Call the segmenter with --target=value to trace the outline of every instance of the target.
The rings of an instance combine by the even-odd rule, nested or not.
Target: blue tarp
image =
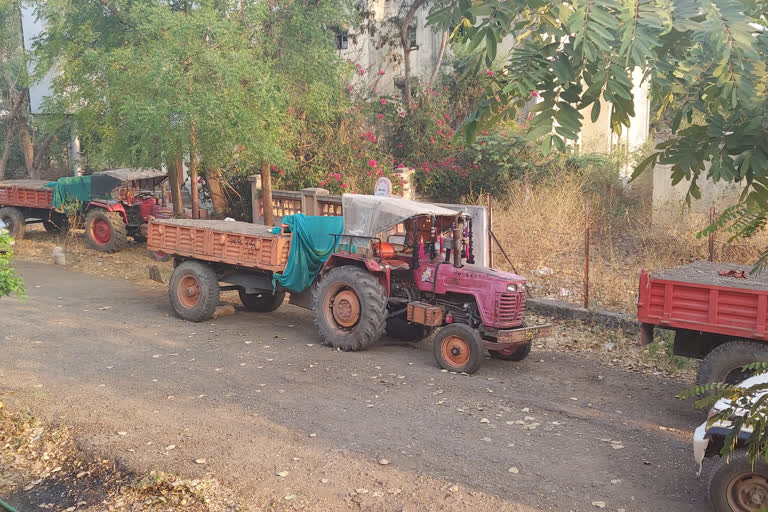
[[[298,292],[304,291],[311,285],[324,263],[336,249],[336,245],[339,237],[333,237],[332,234],[339,234],[343,232],[343,217],[304,216],[303,213],[284,217],[281,222],[286,224],[293,234],[288,261],[283,274],[274,274],[273,283],[277,283],[289,291]]]

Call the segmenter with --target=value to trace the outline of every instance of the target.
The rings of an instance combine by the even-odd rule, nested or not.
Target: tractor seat
[[[389,266],[391,270],[410,270],[410,264],[401,260],[393,259],[385,259],[381,262]]]

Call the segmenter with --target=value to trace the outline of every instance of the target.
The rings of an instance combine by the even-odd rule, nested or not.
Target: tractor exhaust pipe
[[[453,265],[457,268],[461,268],[462,266],[461,242],[462,238],[462,231],[459,227],[455,227],[452,231],[453,245]]]

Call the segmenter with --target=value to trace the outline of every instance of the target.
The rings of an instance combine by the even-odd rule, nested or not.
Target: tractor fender
[[[124,206],[120,202],[114,203],[105,202],[97,201],[90,201],[86,207],[85,211],[87,212],[95,208],[100,208],[110,212],[116,212],[120,213],[126,225],[128,221]]]
[[[376,275],[381,285],[384,287],[386,296],[389,297],[390,293],[390,271],[389,267],[380,264],[377,260],[364,257],[357,257],[353,255],[346,255],[332,254],[322,268],[319,275],[321,275],[334,268],[346,265],[352,265],[367,269],[370,272]]]

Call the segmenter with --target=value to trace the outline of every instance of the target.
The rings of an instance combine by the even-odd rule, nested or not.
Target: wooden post
[[[585,204],[585,226],[584,249],[584,290],[583,294],[584,298],[584,308],[589,308],[589,264],[590,254],[589,250],[590,240],[590,200],[587,196]]]
[[[715,235],[714,231],[709,233],[708,240],[709,261],[712,262],[714,261],[715,243]],[[714,225],[716,213],[714,206],[710,208],[709,222],[709,226]]]
[[[493,250],[492,227],[492,197],[490,193],[487,196],[488,229],[488,268],[494,268]]]
[[[199,219],[199,205],[198,182],[198,164],[196,150],[196,127],[192,123],[190,136],[191,140],[190,161],[190,175],[191,185],[190,189],[191,197],[192,219]]]
[[[269,165],[266,160],[262,160],[260,172],[262,179],[262,196],[264,224],[267,226],[274,226],[274,218],[272,194],[271,179],[271,173]]]
[[[171,197],[173,208],[173,213],[174,217],[180,218],[184,216],[184,211],[181,192],[181,185],[183,178],[183,162],[181,153],[178,153],[174,159],[171,166],[169,166],[169,182],[171,189]]]

